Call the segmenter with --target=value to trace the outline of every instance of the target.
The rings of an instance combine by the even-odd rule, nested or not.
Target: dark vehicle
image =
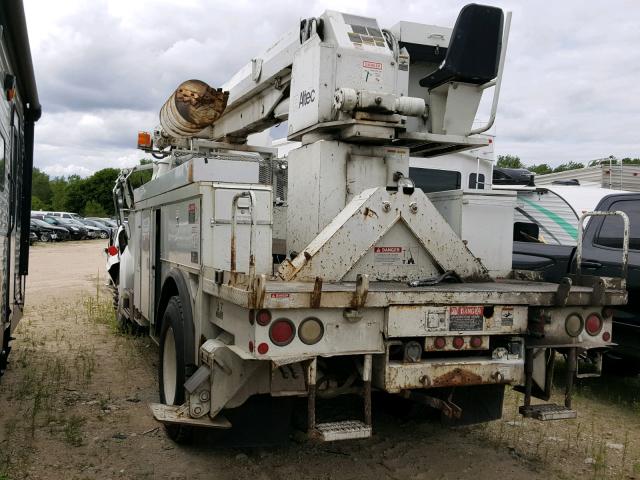
[[[73,225],[66,223],[60,218],[49,216],[45,216],[41,219],[45,222],[51,225],[64,228],[69,232],[71,239],[76,240],[84,239],[87,235],[87,230],[79,226]]]
[[[87,219],[80,219],[78,221],[86,226],[98,229],[98,236],[103,239],[107,239],[111,235],[112,229],[96,221],[91,220]]]
[[[25,297],[25,286],[28,269],[30,234],[31,188],[33,161],[34,126],[41,114],[41,110],[32,62],[23,5],[21,0],[0,1],[0,28],[2,32],[0,39],[0,79],[3,87],[0,93],[0,238],[0,339],[0,377],[6,368],[10,349],[11,335],[22,316]]]
[[[54,225],[51,225],[39,219],[32,218],[30,224],[31,231],[35,233],[40,241],[45,242],[67,240],[69,237],[69,231],[62,227],[58,227]]]
[[[535,174],[528,170],[523,168],[506,168],[494,167],[493,172],[493,185],[521,185],[534,186],[534,182]]]
[[[608,360],[625,360],[619,364],[620,369],[640,373],[640,194],[628,193],[605,196],[594,210],[601,211],[622,211],[628,215],[630,227],[627,280],[628,302],[627,306],[615,308],[613,320],[613,341],[618,344],[608,355]],[[584,274],[602,276],[620,276],[622,271],[623,221],[618,215],[605,217],[591,217],[585,228],[583,239],[583,250],[581,268]],[[513,256],[513,269],[539,271],[547,281],[557,282],[569,272],[576,272],[576,247],[569,245],[552,245],[541,243],[521,241],[514,241]],[[534,224],[529,224],[531,237],[537,237]]]
[[[36,232],[31,231],[30,234],[29,240],[29,244],[30,246],[32,245],[39,240],[38,236],[34,233]]]
[[[108,227],[114,230],[117,229],[117,223],[114,221],[104,218],[90,217],[86,219],[89,220],[96,222],[100,224]]]
[[[55,217],[63,223],[66,228],[75,227],[80,229],[83,233],[83,239],[90,239],[97,238],[100,232],[97,228],[90,226],[85,225],[84,223],[77,219],[60,217]]]

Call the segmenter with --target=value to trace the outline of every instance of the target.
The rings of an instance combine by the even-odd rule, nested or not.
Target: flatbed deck
[[[412,287],[403,282],[370,281],[364,307],[386,307],[392,305],[444,305],[453,304],[468,305],[473,304],[477,305],[490,304],[552,306],[556,305],[556,295],[559,285],[555,283],[518,280],[501,280],[493,282],[463,283],[442,283],[434,286]],[[312,304],[319,308],[352,308],[357,282],[322,283],[320,294],[314,292],[315,284],[310,282],[267,280],[257,289],[248,289],[244,286],[236,286],[228,284],[217,284],[211,279],[204,278],[204,292],[246,308],[309,308]],[[574,285],[570,289],[565,305],[580,306],[593,305],[592,294],[594,288]],[[627,302],[626,291],[615,289],[605,289],[604,305],[621,305]]]

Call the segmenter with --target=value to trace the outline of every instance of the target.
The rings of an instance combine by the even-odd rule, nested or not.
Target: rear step
[[[310,434],[311,437],[322,441],[334,441],[343,440],[362,439],[371,437],[372,433],[372,426],[357,420],[346,420],[348,421],[332,422],[316,424],[315,428]]]
[[[533,418],[541,421],[560,420],[577,418],[577,413],[575,410],[556,404],[538,404],[536,405],[520,406],[519,411],[521,415],[527,418]]]
[[[371,407],[371,382],[372,356],[367,353],[364,357],[362,376],[363,385],[361,393],[363,399],[364,413],[364,421],[356,420],[351,420],[321,423],[316,423],[316,377],[317,373],[316,364],[317,360],[314,358],[309,364],[307,370],[308,400],[308,417],[307,434],[312,439],[322,441],[332,441],[362,439],[372,437]]]

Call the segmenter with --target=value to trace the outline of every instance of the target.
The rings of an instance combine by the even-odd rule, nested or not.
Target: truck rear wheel
[[[186,372],[184,342],[184,319],[181,299],[177,296],[173,296],[169,300],[163,316],[160,340],[159,385],[160,402],[169,405],[182,405],[185,400],[184,384],[187,376]],[[178,443],[187,443],[192,439],[193,428],[181,425],[165,425],[166,432],[171,439]]]

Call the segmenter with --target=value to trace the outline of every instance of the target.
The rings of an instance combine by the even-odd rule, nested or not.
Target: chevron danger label
[[[374,248],[374,261],[376,264],[399,265],[411,265],[416,264],[410,249],[400,246],[379,246]]]

